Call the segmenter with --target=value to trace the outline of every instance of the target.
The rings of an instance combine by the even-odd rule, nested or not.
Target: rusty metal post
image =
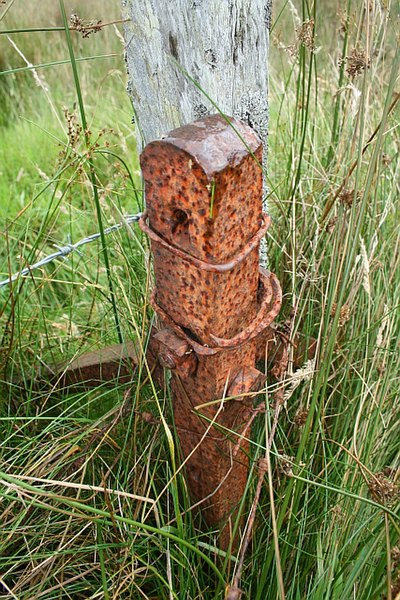
[[[275,276],[259,268],[259,244],[269,225],[269,217],[262,213],[262,145],[253,130],[241,122],[215,115],[175,130],[163,139],[148,144],[141,155],[141,163],[145,184],[147,211],[139,224],[151,239],[156,283],[151,303],[161,319],[161,329],[155,336],[160,364],[171,370],[175,425],[179,435],[189,490],[194,501],[202,501],[203,513],[208,525],[221,527],[220,545],[226,548],[231,540],[231,524],[245,489],[248,474],[249,444],[241,437],[251,413],[253,403],[252,392],[259,390],[266,377],[255,368],[256,337],[267,328],[279,311],[281,300],[280,286]]]

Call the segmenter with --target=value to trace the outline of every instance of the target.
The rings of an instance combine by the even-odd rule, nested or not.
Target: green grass
[[[269,203],[274,220],[269,236],[269,260],[283,287],[284,301],[279,323],[288,320],[291,338],[298,332],[317,341],[317,359],[309,377],[289,370],[286,376],[287,401],[281,412],[271,450],[275,519],[272,514],[267,477],[262,487],[250,548],[246,555],[240,586],[250,599],[396,599],[400,592],[399,553],[399,338],[400,262],[399,233],[399,103],[395,103],[399,71],[398,24],[395,2],[349,2],[288,3],[282,0],[275,4],[270,53]],[[176,463],[179,451],[174,437],[170,393],[154,387],[144,360],[132,372],[132,382],[110,389],[102,385],[88,393],[35,388],[32,375],[38,367],[72,360],[77,354],[118,341],[117,320],[122,338],[146,346],[152,314],[148,306],[151,277],[147,242],[135,225],[112,234],[0,292],[0,596],[6,598],[152,598],[222,599],[235,574],[235,556],[216,557],[214,532],[201,530]],[[51,66],[19,72],[26,64],[5,36],[0,36],[1,68],[8,73],[0,75],[0,216],[1,220],[0,279],[67,243],[96,232],[140,209],[142,202],[131,105],[126,93],[122,43],[112,25],[84,40],[73,31],[69,48],[64,30],[8,34],[30,64]],[[0,24],[0,30],[63,26],[58,3],[42,2],[39,11],[9,0],[10,8]],[[256,419],[252,434],[252,465],[245,501],[250,508],[257,487],[257,458],[265,456],[267,433],[275,415],[267,401],[267,414]],[[81,18],[119,20],[119,2],[66,3],[66,16],[75,8]],[[351,72],[352,63],[353,47],[371,59],[369,67]],[[111,55],[78,62],[75,82],[70,59]],[[79,130],[83,110],[91,133]],[[304,24],[314,19],[314,31]]]

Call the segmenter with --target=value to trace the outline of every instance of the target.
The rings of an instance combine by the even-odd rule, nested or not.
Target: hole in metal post
[[[171,224],[171,229],[172,233],[175,237],[181,241],[188,240],[189,232],[189,220],[188,216],[185,211],[179,209],[175,209],[172,215]]]

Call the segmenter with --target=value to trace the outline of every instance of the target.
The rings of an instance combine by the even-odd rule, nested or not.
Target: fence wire
[[[74,251],[78,250],[82,246],[98,240],[101,236],[101,232],[98,232],[82,239],[75,243],[62,246],[55,245],[59,250],[45,257],[39,261],[22,269],[8,278],[0,282],[0,288],[10,284],[20,278],[31,274],[31,272],[48,264],[59,258],[64,258]],[[103,234],[107,235],[135,222],[139,221],[143,213],[138,213],[133,215],[127,215],[122,222],[113,225],[105,229]]]

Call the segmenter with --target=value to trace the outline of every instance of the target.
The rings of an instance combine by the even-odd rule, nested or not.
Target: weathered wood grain
[[[268,128],[268,53],[271,0],[144,0],[139,4],[133,0],[122,0],[123,16],[132,19],[125,27],[126,58],[129,75],[128,91],[132,101],[144,143],[157,139],[171,130],[208,114],[220,111],[245,121],[257,132],[264,143]]]

